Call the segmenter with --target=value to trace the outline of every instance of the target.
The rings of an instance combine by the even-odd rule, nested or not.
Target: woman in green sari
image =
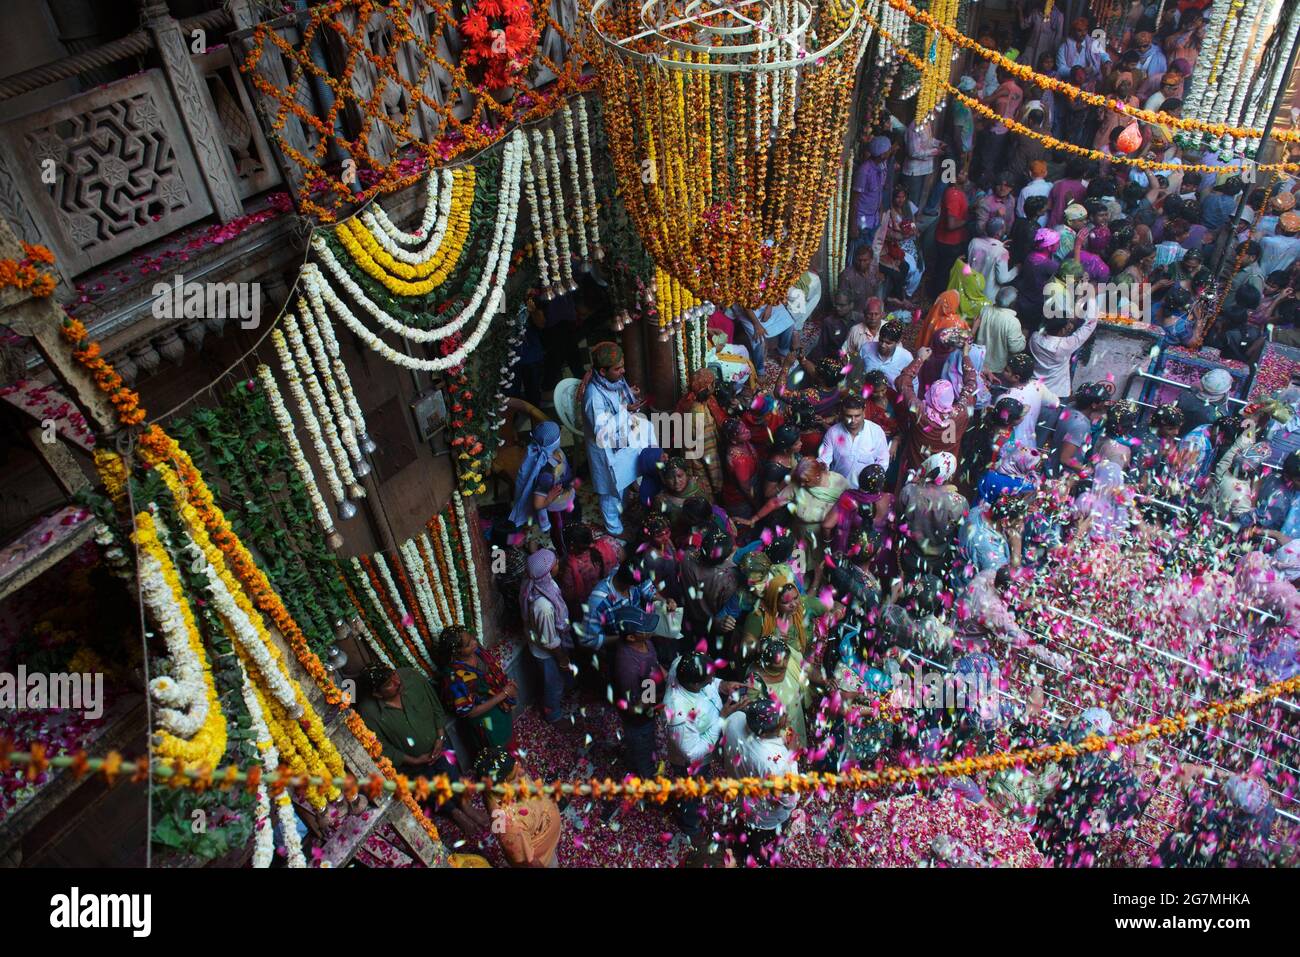
[[[810,677],[804,671],[804,657],[779,638],[771,638],[766,640],[760,648],[745,681],[750,695],[754,697],[771,697],[780,702],[788,717],[788,727],[794,738],[793,747],[807,748],[806,709],[809,704]]]
[[[791,578],[774,576],[768,583],[759,604],[747,617],[742,628],[737,657],[746,665],[753,661],[766,639],[777,638],[787,643],[792,651],[802,656],[807,654],[813,643],[813,621],[830,610],[826,604],[809,594],[801,594]]]
[[[670,458],[663,464],[660,477],[662,489],[652,502],[652,510],[665,516],[669,522],[675,525],[687,500],[694,498],[710,498],[705,491],[692,475],[686,461],[681,457],[675,456]]]
[[[948,289],[958,292],[960,298],[959,313],[969,323],[973,323],[984,307],[992,304],[985,295],[985,276],[980,272],[971,268],[963,258],[959,258],[954,264],[948,278]]]

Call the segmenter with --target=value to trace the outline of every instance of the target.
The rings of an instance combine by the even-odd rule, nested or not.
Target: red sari
[[[721,492],[721,503],[730,515],[740,515],[747,518],[746,509],[752,514],[751,498],[746,493],[746,489],[752,494],[759,467],[760,459],[756,448],[751,442],[732,446],[726,454],[723,486]]]

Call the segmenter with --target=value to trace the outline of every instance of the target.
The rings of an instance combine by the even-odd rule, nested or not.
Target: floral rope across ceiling
[[[856,72],[869,32],[855,0],[834,0],[812,6],[800,0],[762,0],[730,6],[682,0],[647,6],[622,0],[595,0],[588,15],[597,37],[590,50],[600,72],[607,139],[622,198],[642,240],[656,262],[700,300],[756,306],[779,303],[807,267],[821,239],[830,196],[836,185]]]

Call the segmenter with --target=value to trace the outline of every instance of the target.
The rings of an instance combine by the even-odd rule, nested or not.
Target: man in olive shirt
[[[448,759],[445,730],[448,720],[434,686],[415,669],[375,666],[366,670],[363,677],[368,695],[358,701],[358,712],[382,745],[384,755],[393,763],[399,773],[409,777],[447,775],[455,780],[463,777]],[[490,821],[485,812],[469,803],[467,792],[442,807],[468,837],[489,826]]]

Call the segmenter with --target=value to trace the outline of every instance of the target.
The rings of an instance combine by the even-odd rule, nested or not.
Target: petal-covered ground
[[[893,797],[844,794],[804,797],[776,864],[797,867],[869,867],[924,866],[937,862],[930,845],[943,834],[969,851],[972,862],[992,866],[1046,866],[1023,827],[1008,820],[985,802],[974,804],[947,788],[932,798],[912,793]],[[673,867],[696,863],[723,864],[734,829],[718,804],[710,806],[706,829],[717,837],[697,852],[676,824],[672,808],[647,802],[616,804],[579,799],[568,802],[558,858],[562,867]],[[574,724],[548,728],[531,709],[517,719],[515,727],[527,772],[548,780],[594,776],[619,778],[627,773],[620,760],[619,721],[612,708],[593,701],[574,714]],[[495,866],[505,866],[505,860],[490,833],[467,839],[452,823],[439,819],[444,838],[452,851],[483,854]]]

